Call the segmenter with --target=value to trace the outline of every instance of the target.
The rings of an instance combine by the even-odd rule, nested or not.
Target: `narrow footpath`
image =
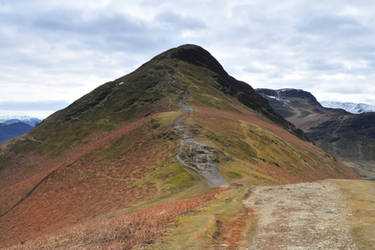
[[[215,150],[208,146],[198,142],[195,140],[192,132],[188,125],[184,124],[184,122],[188,117],[191,114],[189,113],[194,111],[193,107],[189,106],[185,104],[185,99],[188,97],[189,93],[185,92],[183,96],[180,97],[179,104],[181,109],[185,111],[182,115],[175,120],[174,125],[175,132],[181,137],[180,147],[177,156],[178,161],[184,166],[189,169],[197,173],[202,179],[206,180],[208,185],[213,186],[222,186],[228,184],[221,175],[218,169],[217,164],[218,160],[215,154],[214,155]]]

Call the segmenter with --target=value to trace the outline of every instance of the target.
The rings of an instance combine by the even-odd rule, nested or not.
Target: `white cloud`
[[[375,103],[374,71],[375,67],[375,28],[373,14],[375,6],[371,0],[315,2],[305,0],[235,1],[214,0],[174,1],[145,0],[141,1],[116,1],[102,0],[98,1],[54,0],[17,1],[3,0],[0,4],[0,36],[0,101],[27,101],[64,100],[71,102],[103,83],[130,72],[157,54],[172,47],[187,43],[196,43],[209,50],[231,74],[255,87],[281,88],[294,87],[311,91],[317,98]]]

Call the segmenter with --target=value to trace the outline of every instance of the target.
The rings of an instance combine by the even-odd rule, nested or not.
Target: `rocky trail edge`
[[[218,160],[215,154],[215,149],[203,144],[196,141],[193,134],[191,128],[183,122],[189,117],[190,113],[194,111],[193,107],[189,106],[185,104],[185,99],[190,95],[187,91],[179,98],[179,105],[185,112],[174,121],[174,129],[176,133],[181,137],[181,140],[178,154],[176,156],[178,160],[184,167],[197,173],[199,177],[205,180],[209,186],[222,186],[228,184],[221,175],[218,169],[217,164]]]

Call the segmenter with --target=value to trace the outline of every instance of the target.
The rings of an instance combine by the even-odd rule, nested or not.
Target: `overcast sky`
[[[211,52],[231,75],[250,84],[253,88],[298,88],[310,91],[320,100],[348,101],[375,104],[375,2],[370,0],[345,1],[275,0],[224,1],[220,0],[179,1],[140,0],[136,1],[82,0],[0,0],[0,113],[26,114],[43,117],[75,100],[103,83],[129,73],[157,54],[172,47],[187,43],[198,44]]]

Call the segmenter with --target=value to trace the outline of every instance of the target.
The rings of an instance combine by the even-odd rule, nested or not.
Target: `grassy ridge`
[[[300,175],[301,177],[306,173],[306,169],[313,172],[323,169],[331,169],[334,163],[333,158],[321,151],[311,152],[299,147],[276,136],[267,130],[249,123],[223,118],[215,117],[214,114],[210,117],[198,113],[193,113],[189,122],[194,127],[201,141],[215,148],[227,157],[222,157],[221,163],[223,174],[230,180],[242,177],[261,178],[276,183],[281,182],[260,169],[268,166],[272,166],[291,175]]]
[[[55,157],[59,155],[66,149],[70,147],[73,143],[82,141],[85,137],[98,130],[105,131],[110,131],[123,122],[136,119],[140,117],[172,108],[176,106],[178,96],[182,91],[168,84],[167,74],[167,70],[174,71],[165,64],[160,64],[155,60],[144,65],[134,72],[128,75],[111,82],[104,84],[78,100],[65,109],[57,112],[44,121],[26,136],[15,142],[11,147],[11,151],[17,154],[34,151],[42,155],[47,154],[51,157]]]
[[[12,166],[16,171],[0,171],[0,180],[8,180],[18,174],[22,177],[38,177],[54,168],[53,173],[22,206],[29,214],[22,213],[22,209],[15,211],[13,220],[0,221],[0,241],[17,241],[19,237],[31,238],[41,233],[58,233],[60,229],[78,223],[82,226],[95,229],[107,223],[117,225],[107,228],[117,236],[122,229],[144,241],[148,226],[153,233],[149,237],[159,237],[177,217],[189,211],[176,225],[175,229],[164,238],[187,247],[206,247],[213,243],[212,237],[219,239],[229,223],[236,222],[244,232],[250,225],[240,225],[241,216],[246,212],[242,205],[242,198],[251,186],[294,182],[346,175],[337,171],[336,162],[328,155],[312,146],[301,147],[306,144],[277,125],[277,118],[272,112],[266,115],[269,106],[261,107],[262,99],[252,98],[251,89],[212,66],[204,67],[172,56],[167,53],[148,62],[131,74],[100,86],[65,109],[54,114],[25,136],[10,143],[0,156],[0,166]],[[220,172],[232,186],[216,196],[203,207],[203,197],[212,191],[194,172],[187,171],[176,159],[180,141],[174,130],[175,120],[186,112],[179,109],[179,99],[188,92],[186,104],[194,106],[195,111],[190,113],[185,121],[198,141],[214,148]],[[130,218],[132,212],[138,212],[143,216],[146,210],[155,211],[153,223],[120,228],[114,221],[118,218]],[[99,240],[109,240],[117,246],[127,239],[112,237],[111,232],[102,232],[106,237],[97,236],[94,230],[89,229],[96,241],[79,236],[83,243],[90,242],[108,244]],[[197,199],[196,205],[189,206],[188,201],[178,202],[174,205],[167,223],[158,223],[165,204],[188,198]],[[272,129],[250,122],[253,117],[290,136],[276,136]],[[220,116],[220,112],[227,112],[240,118]],[[212,110],[205,114],[199,110],[203,107],[208,107]],[[33,185],[14,178],[26,188]],[[156,246],[165,246],[161,237]],[[39,159],[37,164],[29,164],[35,159]],[[61,240],[65,243],[69,241],[64,236]],[[257,111],[248,109],[252,104]],[[22,235],[15,238],[14,231]],[[248,96],[244,95],[244,90],[249,90]],[[188,239],[196,242],[189,245]],[[77,233],[86,232],[80,228]],[[142,244],[142,240],[133,244]],[[240,98],[249,97],[248,101]],[[173,215],[174,209],[179,212]],[[5,176],[11,172],[13,176]],[[12,184],[8,187],[11,192]]]

